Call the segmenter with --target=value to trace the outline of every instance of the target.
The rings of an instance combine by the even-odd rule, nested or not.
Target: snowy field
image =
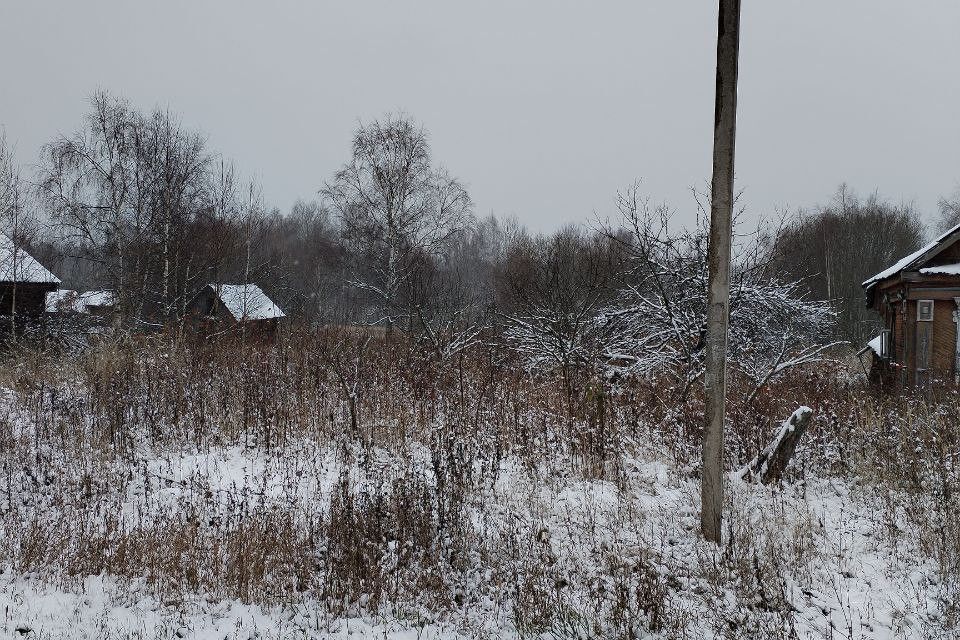
[[[579,636],[589,622],[581,617],[599,599],[615,597],[617,585],[605,584],[601,563],[617,562],[628,573],[632,563],[643,563],[669,579],[670,601],[666,624],[694,622],[705,607],[716,608],[735,626],[743,595],[720,587],[711,570],[723,561],[716,550],[698,539],[698,485],[648,451],[646,460],[625,459],[628,481],[623,487],[609,481],[538,476],[506,464],[496,484],[475,496],[469,510],[478,535],[535,539],[550,579],[568,581],[572,594],[567,628],[556,629],[552,636]],[[875,496],[862,493],[851,483],[819,479],[781,491],[732,481],[731,492],[734,526],[758,528],[771,553],[790,559],[791,575],[767,575],[751,606],[782,599],[794,610],[789,620],[799,638],[831,637],[856,638],[933,637],[946,593],[941,590],[934,566],[906,544],[894,548],[885,542]],[[177,603],[160,603],[141,579],[119,581],[104,574],[49,582],[42,575],[16,574],[8,567],[0,579],[0,605],[5,613],[4,631],[40,638],[185,637],[210,638],[468,637],[520,635],[502,604],[475,602],[464,610],[463,619],[435,620],[380,613],[333,618],[309,598],[289,606],[264,607],[192,593]],[[304,443],[266,455],[236,447],[198,454],[145,458],[127,468],[142,470],[118,493],[119,509],[130,522],[197,504],[208,513],[227,513],[252,499],[262,508],[282,508],[292,500],[302,512],[326,509],[343,463],[332,453]],[[383,453],[376,466],[401,470],[418,462],[416,452],[404,460]],[[297,476],[292,493],[288,472]],[[760,564],[747,570],[766,571]],[[354,469],[358,484],[365,479]],[[484,584],[470,586],[484,592]]]
[[[48,638],[705,638],[953,638],[958,578],[935,539],[954,530],[936,504],[942,492],[909,496],[870,474],[817,471],[825,437],[815,433],[801,451],[791,481],[775,488],[730,479],[722,549],[699,539],[699,486],[694,463],[659,441],[655,425],[634,425],[633,436],[619,435],[616,451],[589,465],[583,455],[532,456],[530,444],[492,456],[484,446],[465,453],[454,426],[438,411],[425,431],[410,428],[379,443],[343,429],[290,434],[267,445],[262,432],[221,432],[215,437],[156,438],[144,424],[133,426],[122,446],[108,447],[94,436],[110,429],[90,416],[110,405],[92,401],[87,379],[58,387],[12,381],[4,393],[0,419],[4,472],[0,482],[4,565],[0,586],[3,637]],[[566,447],[560,433],[551,447]],[[181,426],[196,420],[181,414]]]

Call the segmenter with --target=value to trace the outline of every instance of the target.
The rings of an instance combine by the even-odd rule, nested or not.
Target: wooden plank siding
[[[891,360],[902,367],[897,378],[904,384],[915,384],[921,381],[916,376],[918,364],[923,364],[923,356],[919,354],[918,333],[920,324],[930,324],[931,345],[928,349],[930,378],[934,380],[953,380],[957,373],[956,368],[957,329],[954,320],[955,298],[960,298],[960,286],[956,286],[957,278],[948,279],[951,286],[943,286],[946,282],[939,278],[934,282],[911,283],[906,278],[881,290],[876,306],[884,325],[891,333]],[[920,300],[934,300],[934,312],[933,321],[924,323],[918,321],[918,304]],[[881,302],[884,295],[890,302]]]
[[[957,308],[952,298],[948,300],[935,300],[933,328],[933,346],[932,369],[937,377],[946,379],[952,378],[955,373],[954,369],[956,349],[956,325],[953,319],[953,312]]]
[[[916,384],[924,381],[917,379],[916,374],[919,366],[927,359],[930,379],[935,380],[952,380],[955,374],[956,326],[953,320],[953,312],[956,307],[952,299],[921,298],[934,300],[934,319],[931,323],[918,321],[918,300],[908,300],[905,311],[900,320],[901,327],[900,338],[905,348],[904,358],[902,362],[905,366],[903,381],[907,384]],[[921,346],[917,340],[923,324],[930,326],[932,344],[928,348],[928,354],[926,359],[919,353]]]

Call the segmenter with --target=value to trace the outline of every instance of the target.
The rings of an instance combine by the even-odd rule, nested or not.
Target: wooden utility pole
[[[733,198],[740,16],[740,0],[719,0],[714,142],[710,232],[705,385],[706,426],[703,446],[701,527],[704,538],[719,544],[721,539],[723,491],[722,465],[726,383],[726,355],[728,336]]]

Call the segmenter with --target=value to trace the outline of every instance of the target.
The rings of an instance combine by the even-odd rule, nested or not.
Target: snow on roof
[[[91,306],[113,306],[116,301],[114,292],[108,290],[100,291],[90,291],[82,293],[73,290],[60,289],[46,293],[46,312],[51,313],[66,313],[70,312],[81,313],[89,313]]]
[[[867,288],[880,281],[890,277],[913,266],[948,238],[960,230],[960,225],[956,225],[928,244],[917,251],[903,258],[892,266],[877,274],[862,283],[862,286]]]
[[[211,284],[211,286],[229,313],[238,321],[247,320],[258,320],[280,318],[285,315],[279,307],[265,295],[261,289],[255,284]]]
[[[868,347],[874,351],[878,356],[882,356],[882,342],[883,334],[877,336],[868,342]]]
[[[58,284],[61,280],[44,267],[34,258],[22,248],[16,246],[12,239],[0,232],[0,281],[13,282],[44,283]]]
[[[923,268],[920,269],[920,273],[925,274],[960,275],[960,263],[955,263],[951,264],[948,264]]]
[[[45,301],[45,312],[52,313],[79,312],[83,311],[82,306],[79,301],[79,296],[76,290],[60,289],[46,293]]]
[[[85,307],[94,306],[112,306],[116,304],[116,296],[114,292],[109,290],[89,291],[79,294],[80,301]]]

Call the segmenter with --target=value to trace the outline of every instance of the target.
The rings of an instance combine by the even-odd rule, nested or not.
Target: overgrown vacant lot
[[[735,379],[727,448],[730,471],[751,460],[798,405],[810,405],[816,414],[783,484],[771,487],[730,481],[723,547],[700,541],[698,473],[702,402],[696,389],[685,397],[657,381],[580,371],[566,376],[528,375],[505,348],[485,344],[446,358],[401,338],[383,341],[328,334],[297,333],[268,348],[228,343],[194,347],[164,336],[111,344],[73,356],[20,348],[7,355],[2,367],[0,508],[2,512],[0,603],[3,633],[39,638],[122,638],[503,637],[586,638],[953,638],[960,620],[959,399],[951,392],[934,402],[876,398],[839,364],[792,372],[747,404]]]

